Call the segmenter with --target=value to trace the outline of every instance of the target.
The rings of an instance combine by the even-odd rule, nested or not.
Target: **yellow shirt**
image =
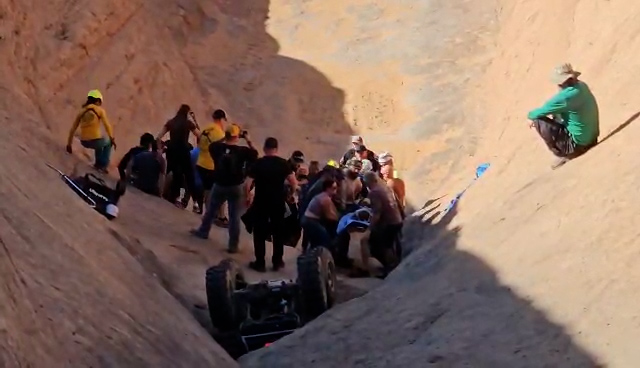
[[[214,162],[209,152],[209,147],[211,143],[216,142],[222,140],[225,136],[225,132],[219,124],[215,123],[211,123],[202,130],[202,134],[198,144],[199,149],[199,153],[196,165],[209,170],[214,170]]]
[[[102,133],[100,127],[100,121],[104,126],[107,134],[109,138],[113,138],[113,132],[112,127],[108,120],[105,110],[101,107],[90,103],[89,105],[85,106],[76,117],[69,133],[67,144],[71,145],[75,133],[79,126],[80,129],[80,139],[83,141],[87,141],[102,138]]]

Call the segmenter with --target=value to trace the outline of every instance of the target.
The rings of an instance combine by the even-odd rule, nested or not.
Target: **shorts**
[[[369,236],[369,245],[372,256],[382,262],[384,261],[386,250],[392,249],[397,238],[401,234],[403,223],[390,225],[385,225],[372,229]]]
[[[196,169],[200,178],[202,185],[204,191],[210,191],[212,188],[215,182],[215,174],[214,176],[215,171],[213,170],[206,169],[200,166],[196,166]]]

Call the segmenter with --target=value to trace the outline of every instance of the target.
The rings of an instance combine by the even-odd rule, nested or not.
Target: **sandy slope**
[[[202,272],[221,257],[225,237],[209,243],[196,242],[184,235],[197,219],[132,191],[123,200],[123,222],[108,223],[77,201],[43,164],[44,158],[70,171],[79,159],[61,153],[69,123],[88,88],[102,88],[121,148],[116,158],[145,130],[155,132],[183,101],[192,104],[203,122],[213,107],[224,107],[259,140],[272,133],[282,139],[286,149],[301,148],[321,159],[337,155],[351,131],[362,133],[373,148],[392,150],[421,215],[410,220],[407,245],[416,251],[381,287],[328,313],[303,330],[241,360],[243,366],[471,367],[633,367],[640,359],[634,344],[638,337],[635,287],[640,281],[634,262],[638,257],[635,225],[637,175],[633,164],[635,124],[622,124],[640,111],[633,93],[639,74],[634,72],[638,6],[630,2],[563,1],[487,0],[463,1],[277,0],[85,1],[0,0],[0,153],[0,228],[2,288],[0,315],[0,366],[235,366],[190,315],[203,316]],[[602,133],[620,130],[586,156],[555,172],[548,169],[551,157],[523,120],[527,111],[555,91],[546,80],[552,65],[571,60],[597,95],[602,108]],[[493,166],[446,218],[439,213],[449,199],[471,179],[474,166],[489,160]]]
[[[636,287],[640,281],[635,265],[638,255],[635,219],[637,177],[634,163],[637,104],[633,92],[638,76],[634,71],[637,26],[632,22],[640,8],[629,2],[596,2],[586,1],[565,1],[557,5],[544,1],[503,1],[495,9],[498,21],[493,35],[482,40],[491,61],[466,85],[465,122],[478,128],[477,135],[470,134],[465,137],[477,144],[474,157],[466,161],[460,156],[457,171],[439,183],[439,175],[450,170],[450,164],[436,171],[434,177],[420,183],[422,201],[444,195],[447,201],[472,178],[474,166],[488,160],[494,167],[466,194],[457,212],[440,222],[449,228],[436,236],[438,228],[414,229],[414,245],[422,246],[382,288],[327,315],[303,333],[283,340],[269,351],[255,353],[243,361],[244,366],[259,366],[278,361],[283,366],[326,366],[340,362],[356,367],[436,366],[451,367],[590,367],[594,366],[633,367],[640,359],[633,343],[638,336]],[[546,80],[554,64],[571,60],[599,98],[602,114],[602,138],[616,132],[586,156],[555,172],[549,169],[552,158],[537,137],[526,126],[526,112],[551,95],[555,87]],[[426,220],[439,219],[437,202],[427,206]],[[445,164],[438,155],[429,157],[435,165]],[[284,351],[296,351],[281,362]]]

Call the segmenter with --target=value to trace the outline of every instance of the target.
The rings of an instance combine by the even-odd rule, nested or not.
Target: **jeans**
[[[86,148],[94,150],[95,161],[94,165],[98,168],[107,168],[110,162],[111,150],[111,143],[110,139],[106,138],[100,138],[92,140],[85,141],[81,141],[81,145]]]
[[[303,217],[301,221],[301,225],[305,234],[306,233],[310,248],[314,248],[319,246],[330,247],[331,243],[331,237],[329,233],[323,224],[319,220]]]
[[[240,219],[243,202],[243,185],[231,186],[222,186],[214,183],[211,191],[204,215],[203,216],[201,225],[197,231],[205,237],[209,235],[213,221],[217,216],[221,207],[225,201],[228,202],[229,222],[229,235],[228,250],[233,252],[238,250],[240,231]]]

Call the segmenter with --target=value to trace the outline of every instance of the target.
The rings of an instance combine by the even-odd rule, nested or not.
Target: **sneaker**
[[[562,166],[568,162],[571,161],[567,158],[559,158],[551,165],[551,169],[554,170]]]
[[[255,271],[263,273],[266,272],[266,265],[265,267],[264,263],[259,263],[255,261],[249,263],[249,268]]]
[[[197,229],[192,229],[191,231],[190,229],[190,234],[201,239],[205,239],[204,240],[208,239],[208,236],[205,234],[204,234]]]
[[[284,268],[285,267],[285,263],[282,261],[278,262],[273,263],[272,271],[273,270],[275,272],[279,271],[279,270]]]
[[[225,217],[221,218],[218,218],[214,220],[214,224],[219,227],[224,228],[228,228],[229,226],[229,220]]]

